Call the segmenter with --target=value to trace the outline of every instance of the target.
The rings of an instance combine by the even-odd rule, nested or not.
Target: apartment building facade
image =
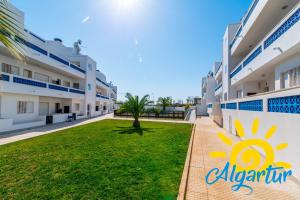
[[[2,43],[0,46],[0,132],[3,132],[45,125],[47,123],[55,123],[64,122],[71,119],[79,119],[93,117],[109,113],[114,110],[114,104],[117,98],[117,87],[106,80],[106,76],[97,69],[97,63],[91,57],[81,54],[78,48],[78,43],[74,43],[74,47],[67,47],[63,44],[62,39],[46,40],[24,28],[24,13],[11,5],[11,9],[17,14],[19,24],[25,37],[16,39],[24,50],[24,58],[20,60],[14,57]]]
[[[208,112],[213,119],[231,133],[237,135],[233,122],[237,119],[241,121],[247,132],[245,138],[248,139],[252,137],[251,130],[252,123],[255,118],[259,118],[260,121],[258,137],[262,138],[272,125],[276,125],[277,129],[276,134],[267,141],[274,147],[281,143],[288,143],[288,148],[283,151],[276,152],[276,160],[283,160],[292,164],[294,172],[294,176],[300,179],[299,159],[300,150],[299,146],[300,132],[300,20],[300,0],[254,0],[245,15],[239,23],[228,25],[223,38],[223,56],[221,66],[214,69],[214,77],[217,83],[215,91],[216,102],[208,104]]]

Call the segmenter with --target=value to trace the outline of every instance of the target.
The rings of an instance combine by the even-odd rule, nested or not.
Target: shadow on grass
[[[141,128],[127,127],[117,127],[117,129],[113,131],[116,132],[119,134],[137,134],[141,136],[143,136],[143,134],[147,132],[149,133],[153,133],[155,129],[156,128],[145,128],[139,127]]]

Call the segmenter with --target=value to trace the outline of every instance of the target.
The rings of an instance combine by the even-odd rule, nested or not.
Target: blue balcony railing
[[[102,94],[96,94],[96,97],[104,99],[109,99],[109,97],[101,95]]]
[[[243,21],[243,26],[245,26],[254,10],[257,5],[259,1],[260,0],[254,0],[254,1],[246,15]]]
[[[68,88],[56,85],[50,84],[48,86],[49,89],[62,91],[67,92],[69,91]]]
[[[258,111],[262,112],[263,110],[263,100],[255,100],[251,101],[239,102],[239,110],[252,111]]]
[[[73,64],[70,64],[70,67],[74,69],[83,73],[86,73],[85,70],[84,70],[77,66]]]
[[[243,27],[244,26],[245,26],[253,12],[257,5],[259,1],[260,0],[254,0],[254,1],[251,6],[250,8],[244,17],[241,23],[241,25],[236,34],[233,40],[230,45],[230,48],[232,48],[232,47],[235,43],[237,39],[240,35],[241,31],[242,33]]]
[[[3,74],[0,75],[0,80],[9,82],[10,80],[10,79],[9,75]]]
[[[288,96],[276,98],[272,98],[268,99],[268,112],[280,113],[299,114],[300,114],[300,96],[298,95],[296,96]]]
[[[78,71],[82,73],[86,73],[86,71],[73,64],[72,64],[64,59],[61,58],[51,53],[47,54],[49,53],[45,50],[36,45],[25,40],[19,37],[17,37],[16,40],[18,42],[38,52],[46,56],[50,55],[49,56],[50,58],[55,60]]]
[[[85,94],[85,91],[75,89],[71,89],[70,87],[69,92],[74,93],[81,94]]]
[[[215,91],[217,91],[222,87],[222,83],[218,85],[215,89]]]
[[[49,57],[65,65],[69,66],[69,62],[68,62],[65,60],[51,53],[50,54],[49,56],[51,56]]]
[[[260,46],[248,57],[247,58],[243,63],[243,68],[245,67],[253,61],[256,57],[262,53],[262,46]]]
[[[47,42],[45,40],[35,34],[31,32],[26,29],[23,30],[28,33],[37,39],[44,43]]]
[[[233,71],[230,75],[230,78],[232,78],[236,75],[242,70],[243,66],[244,65],[241,65]]]
[[[300,21],[300,8],[298,8],[287,20],[283,21],[281,26],[275,30],[272,34],[263,41],[263,44],[259,44],[255,51],[251,53],[251,55],[246,58],[241,65],[237,68],[231,73],[230,78],[232,78],[237,74],[245,67],[249,64],[259,55],[266,49],[282,36],[292,27],[297,23]]]
[[[27,79],[17,77],[13,77],[13,82],[15,83],[27,85],[38,87],[45,88],[47,87],[47,84],[45,83],[40,82]]]
[[[110,87],[109,84],[106,83],[100,79],[96,77],[96,80],[100,82],[106,86],[106,87]]]
[[[271,44],[272,44],[283,35],[287,31],[293,26],[300,20],[300,7],[294,14],[279,27],[274,33],[265,40],[264,45],[264,49],[268,48]]]
[[[237,110],[237,103],[235,102],[233,103],[226,103],[226,109],[233,110]]]

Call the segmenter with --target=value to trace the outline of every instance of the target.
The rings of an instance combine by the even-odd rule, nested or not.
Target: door
[[[45,102],[39,102],[39,115],[44,116],[50,115],[49,114],[49,103]]]
[[[232,118],[233,117],[229,116],[229,131],[232,135],[233,134],[232,131]]]
[[[90,117],[91,115],[91,111],[90,113],[91,109],[91,105],[89,103],[87,106],[87,116]]]
[[[70,106],[64,106],[64,113],[68,113],[66,114],[70,113]]]

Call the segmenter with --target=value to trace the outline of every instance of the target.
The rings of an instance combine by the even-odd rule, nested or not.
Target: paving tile
[[[212,185],[207,185],[204,178],[210,169],[217,167],[221,170],[229,160],[231,152],[231,146],[225,144],[221,142],[217,135],[218,132],[222,132],[235,143],[240,141],[240,138],[228,133],[223,129],[218,126],[209,118],[200,118],[202,119],[197,119],[193,146],[189,169],[189,175],[187,178],[187,188],[186,199],[195,200],[207,199],[212,200],[228,200],[226,199],[235,200],[267,200],[271,199],[294,200],[300,200],[300,184],[292,179],[288,179],[286,183],[280,185],[276,184],[267,185],[263,182],[257,183],[258,182],[246,184],[252,187],[254,191],[251,195],[247,195],[248,190],[242,189],[236,192],[232,191],[231,186],[232,188],[233,183],[223,181],[219,181]],[[212,158],[208,155],[213,151],[224,151],[228,155],[224,158]]]

